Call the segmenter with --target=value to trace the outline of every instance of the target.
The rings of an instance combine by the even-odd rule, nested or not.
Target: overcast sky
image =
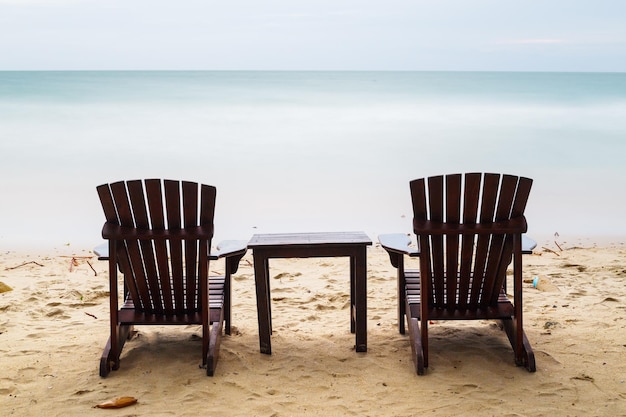
[[[626,71],[626,0],[219,0],[0,0],[0,70],[129,69],[282,70],[508,70],[531,71]]]

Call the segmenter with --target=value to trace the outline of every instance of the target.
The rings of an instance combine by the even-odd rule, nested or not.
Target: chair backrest
[[[526,222],[523,214],[532,184],[532,179],[508,175],[470,173],[431,177],[411,181],[410,185],[414,214],[414,231],[417,236],[420,253],[420,272],[426,285],[428,308],[440,308],[450,310],[479,309],[488,308],[496,303],[506,278],[506,270],[512,259],[513,247],[513,237],[526,231]]]
[[[106,224],[126,231],[122,239],[117,240],[116,258],[125,279],[125,297],[130,296],[136,310],[145,312],[174,315],[200,311],[202,307],[201,283],[206,281],[208,273],[208,262],[207,258],[212,236],[216,191],[215,187],[184,181],[150,179],[144,181],[140,180],[124,181],[101,185],[97,189],[106,218]],[[211,233],[198,234],[193,231],[201,228]]]

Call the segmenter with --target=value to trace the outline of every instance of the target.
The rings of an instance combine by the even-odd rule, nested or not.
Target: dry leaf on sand
[[[107,401],[103,403],[96,405],[95,408],[110,409],[114,409],[126,407],[131,405],[137,403],[137,399],[133,397],[120,397],[113,400]]]

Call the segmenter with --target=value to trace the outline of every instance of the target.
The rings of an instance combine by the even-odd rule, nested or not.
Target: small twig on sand
[[[89,261],[94,256],[65,256],[63,255],[59,257],[67,258],[71,258],[69,271],[73,273],[73,268],[79,266],[79,264],[78,260],[85,260],[94,273],[95,276],[97,276],[97,272]]]
[[[77,258],[72,257],[70,262],[70,266],[69,271],[72,272],[74,267],[79,265],[77,260],[75,259]]]
[[[21,264],[14,267],[8,267],[4,269],[7,270],[13,270],[30,264],[34,264],[41,267],[45,266],[35,261],[30,261]]]
[[[86,261],[87,263],[94,273],[94,276],[97,276],[97,272],[96,271],[92,265],[89,260]]]
[[[557,241],[554,241],[555,245],[559,248],[560,251],[564,251],[563,250],[560,245],[559,245]]]
[[[546,247],[542,247],[542,249],[544,249],[546,251],[556,254],[558,256],[559,256],[561,255],[557,252],[551,249]]]
[[[85,313],[85,314],[95,319],[96,319],[98,318],[94,315],[90,313],[86,312]]]

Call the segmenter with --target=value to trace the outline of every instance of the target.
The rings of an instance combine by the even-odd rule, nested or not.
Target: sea
[[[364,231],[374,240],[381,233],[411,233],[410,180],[433,175],[470,172],[496,172],[525,176],[535,180],[527,207],[528,235],[541,242],[562,242],[604,238],[618,242],[626,242],[626,73],[457,72],[157,71],[0,71],[0,250],[42,247],[90,248],[102,243],[101,230],[104,218],[96,192],[96,185],[124,179],[159,178],[185,179],[218,187],[214,243],[229,239],[248,239],[255,233],[338,231]]]

